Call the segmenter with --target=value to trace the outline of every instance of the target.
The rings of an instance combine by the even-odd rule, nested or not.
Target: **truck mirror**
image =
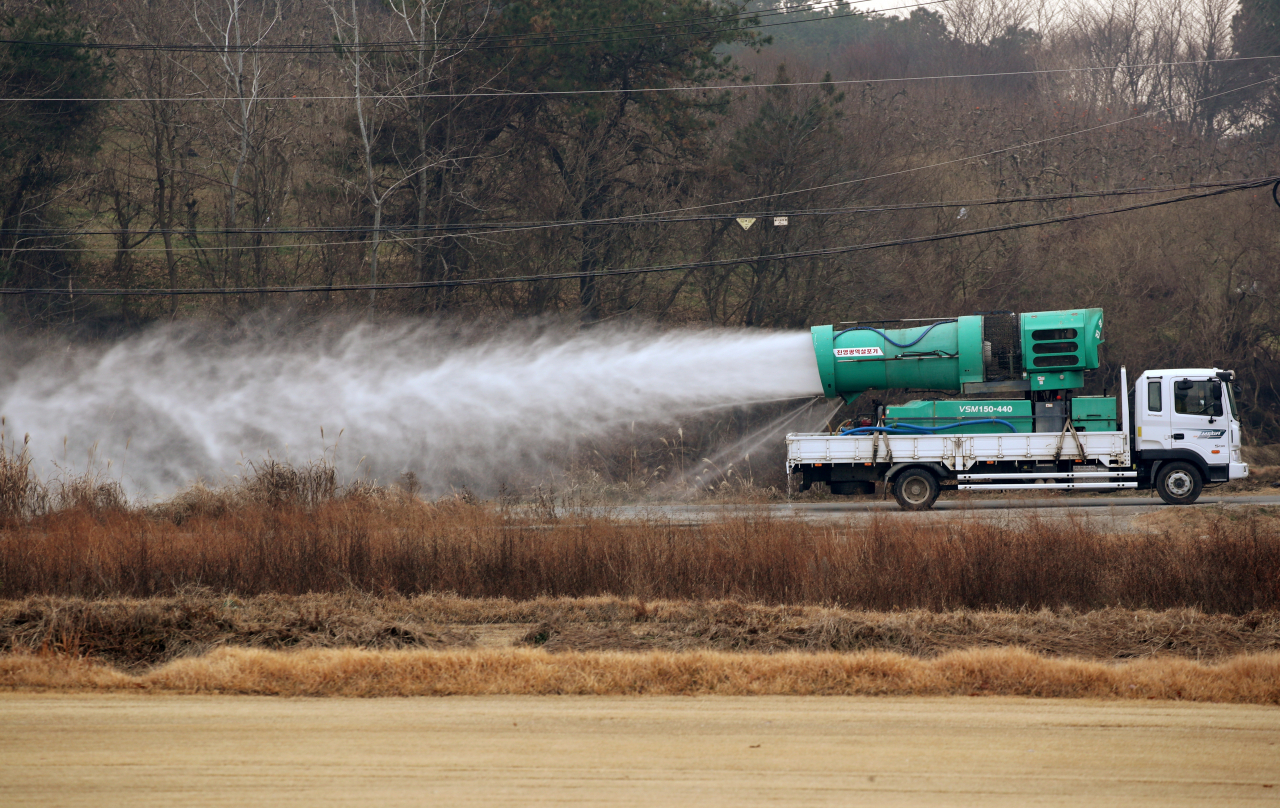
[[[1232,391],[1235,396],[1240,397],[1243,395],[1243,391],[1241,385],[1234,383],[1231,386]]]
[[[1185,391],[1193,389],[1194,385],[1192,381],[1183,379],[1185,380],[1179,380],[1176,384],[1176,389],[1180,391]]]

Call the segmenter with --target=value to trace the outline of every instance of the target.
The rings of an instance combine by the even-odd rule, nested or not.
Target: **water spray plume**
[[[8,365],[0,368],[0,410],[14,434],[31,433],[30,453],[38,464],[82,464],[91,456],[122,471],[124,484],[135,493],[164,494],[198,479],[214,480],[239,472],[238,464],[263,456],[304,462],[328,453],[344,474],[364,473],[387,480],[412,470],[430,493],[465,484],[488,489],[517,470],[536,473],[575,440],[605,437],[632,424],[670,425],[678,418],[718,408],[822,394],[809,333],[727,329],[662,331],[619,327],[576,331],[530,322],[483,331],[435,321],[427,324],[329,326],[308,329],[164,327],[107,345],[32,345],[7,336],[0,341]]]
[[[669,480],[660,489],[661,493],[675,494],[692,486],[699,489],[736,482],[749,484],[754,480],[750,462],[752,455],[771,447],[781,447],[787,432],[813,432],[828,421],[843,402],[813,398],[788,409],[779,416],[719,447],[708,457],[704,457],[693,471],[684,472]]]

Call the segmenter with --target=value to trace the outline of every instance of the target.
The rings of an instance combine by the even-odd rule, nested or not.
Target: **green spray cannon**
[[[1026,399],[1038,399],[1038,392],[1070,390],[1084,386],[1083,371],[1099,367],[1098,348],[1102,341],[1103,310],[1093,308],[1033,313],[991,312],[949,319],[850,323],[812,327],[814,349],[825,397],[841,397],[850,403],[864,391],[904,388],[957,392],[967,395],[1026,393]]]

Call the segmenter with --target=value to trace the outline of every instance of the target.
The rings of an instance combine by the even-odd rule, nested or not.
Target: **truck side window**
[[[1196,381],[1192,382],[1178,382],[1175,386],[1174,405],[1175,413],[1221,417],[1223,413],[1221,394],[1221,383],[1214,381]]]
[[[1153,412],[1158,412],[1162,410],[1162,393],[1160,381],[1149,381],[1148,386],[1148,411]]]

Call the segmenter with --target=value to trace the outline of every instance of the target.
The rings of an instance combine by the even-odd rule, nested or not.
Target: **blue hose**
[[[845,329],[836,333],[833,338],[852,331],[866,330],[875,333],[894,346],[905,349],[916,345],[936,327],[943,324],[959,322],[955,319],[951,319],[934,323],[928,326],[925,331],[912,342],[904,344],[896,342],[883,331],[875,328],[862,326]]]
[[[908,435],[931,434],[960,427],[991,423],[1003,425],[1008,428],[1010,432],[1017,432],[1016,427],[1010,422],[1000,419],[973,419],[935,427],[925,427],[912,424],[899,424],[893,427],[858,427],[845,430],[840,433],[840,436],[869,434],[879,432]]]
[[[849,429],[840,433],[841,436],[858,435],[863,435],[876,433],[880,433],[904,435],[918,435],[922,433],[888,427],[860,427],[862,428]]]

